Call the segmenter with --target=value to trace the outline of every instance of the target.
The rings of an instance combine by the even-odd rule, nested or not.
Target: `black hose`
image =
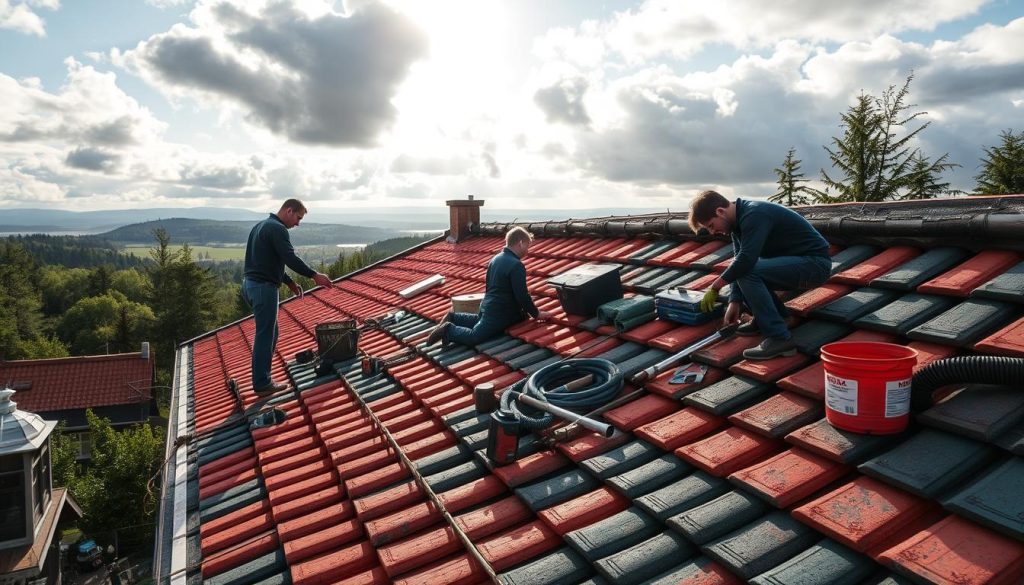
[[[514,399],[515,394],[520,392],[539,400],[570,410],[585,412],[603,406],[620,394],[624,383],[622,373],[616,364],[608,360],[597,358],[582,358],[562,361],[545,367],[508,388],[502,395],[500,401],[500,410],[518,421],[523,431],[539,430],[552,424],[555,416],[550,413],[523,405]],[[565,392],[565,384],[588,374],[593,375],[594,382],[585,388],[570,392]]]
[[[939,388],[950,384],[965,383],[1008,385],[1019,386],[1024,378],[1024,358],[1016,358],[986,355],[970,355],[938,360],[926,366],[913,375],[912,382],[912,411],[919,412],[931,407],[933,403],[932,393]]]

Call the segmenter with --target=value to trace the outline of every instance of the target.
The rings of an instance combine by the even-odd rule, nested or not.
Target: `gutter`
[[[186,584],[187,554],[186,544],[187,514],[187,473],[188,441],[178,442],[179,437],[188,437],[187,399],[188,365],[191,347],[181,347],[176,353],[172,389],[164,463],[161,472],[161,497],[155,542],[153,576],[156,583]],[[170,529],[170,538],[165,551],[165,533]]]

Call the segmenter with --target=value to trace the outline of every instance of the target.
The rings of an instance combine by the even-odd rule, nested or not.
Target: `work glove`
[[[705,293],[703,298],[700,303],[699,308],[702,313],[707,313],[713,311],[719,295],[718,290],[710,287]]]

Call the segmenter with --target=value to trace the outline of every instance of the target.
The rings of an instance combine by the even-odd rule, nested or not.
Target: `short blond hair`
[[[706,223],[715,217],[718,208],[728,208],[731,202],[718,192],[711,190],[705,190],[697,195],[691,202],[688,222],[691,229],[694,233],[699,233],[702,224]]]
[[[534,238],[533,234],[528,231],[525,228],[517,226],[510,229],[505,236],[506,246],[512,246],[524,242],[532,242]]]

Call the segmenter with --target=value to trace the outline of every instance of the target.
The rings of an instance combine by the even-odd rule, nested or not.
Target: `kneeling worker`
[[[734,260],[706,292],[700,307],[704,313],[713,310],[720,289],[727,284],[732,284],[724,320],[725,326],[737,323],[744,303],[753,315],[754,320],[741,326],[738,333],[749,335],[764,334],[764,341],[756,347],[745,350],[742,355],[748,359],[759,360],[795,355],[796,348],[784,319],[788,311],[772,291],[806,289],[821,285],[829,278],[831,269],[828,243],[803,216],[792,210],[771,202],[738,200],[731,202],[715,191],[703,191],[691,203],[689,224],[695,233],[702,227],[713,234],[730,234],[734,245]]]
[[[478,314],[450,312],[430,334],[426,341],[428,345],[441,341],[458,343],[473,346],[499,335],[508,327],[524,320],[529,316],[542,321],[551,317],[550,313],[539,311],[532,301],[527,288],[525,268],[521,260],[527,256],[533,236],[522,227],[514,227],[505,234],[506,246],[492,258],[487,267],[485,293]]]

